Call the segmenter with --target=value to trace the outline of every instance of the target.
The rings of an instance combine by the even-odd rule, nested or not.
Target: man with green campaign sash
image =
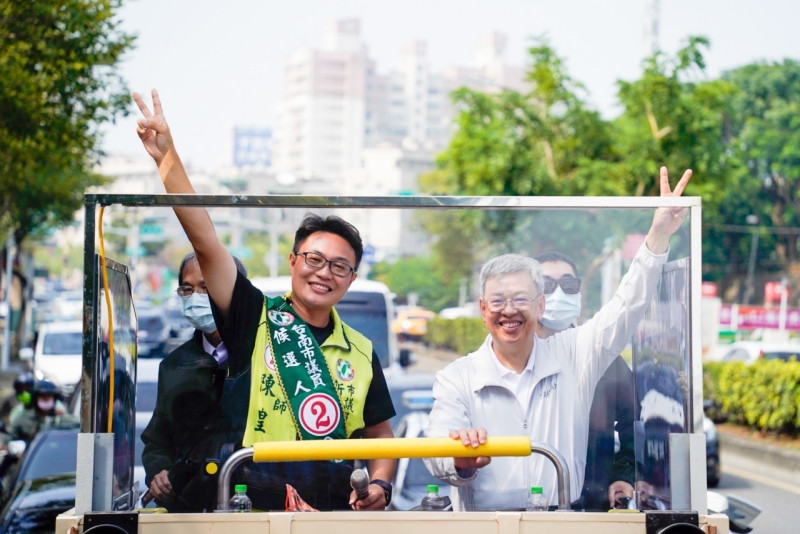
[[[229,374],[222,401],[225,418],[219,431],[239,447],[262,441],[314,439],[392,438],[389,419],[395,414],[379,360],[368,339],[341,321],[334,308],[356,278],[364,247],[357,229],[339,217],[307,215],[296,232],[290,259],[292,291],[278,298],[266,298],[246,277],[237,272],[231,255],[220,241],[205,208],[175,206],[174,210],[192,245],[206,281],[215,321],[229,354]],[[359,501],[349,485],[352,462],[336,461],[246,464],[233,478],[248,485],[248,493],[257,509],[283,509],[287,483],[295,487],[302,498],[317,509],[380,510],[389,504],[396,460],[382,459],[370,461],[368,495]],[[153,113],[137,93],[133,97],[145,117],[139,120],[137,131],[144,146],[156,163],[167,193],[190,194],[195,193],[173,144],[157,92],[153,90]]]
[[[311,334],[310,327],[299,317],[290,304],[290,294],[268,300],[262,312],[252,358],[253,369],[250,394],[250,407],[243,443],[246,447],[258,441],[269,440],[293,440],[298,433],[302,439],[341,439],[350,436],[363,425],[364,397],[355,394],[359,391],[367,391],[372,378],[371,358],[372,346],[369,340],[340,321],[334,308],[331,313],[335,332],[346,332],[347,337],[337,341],[333,334],[326,339],[323,351]],[[358,357],[352,358],[339,348],[347,343],[350,339]]]

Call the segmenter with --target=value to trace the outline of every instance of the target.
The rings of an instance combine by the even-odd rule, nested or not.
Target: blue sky
[[[478,38],[489,31],[499,31],[508,35],[507,62],[524,66],[532,37],[544,35],[566,63],[571,76],[586,86],[591,102],[609,118],[616,113],[616,80],[638,78],[644,53],[645,0],[464,0],[457,2],[438,0],[369,1],[253,0],[128,0],[120,13],[124,29],[138,35],[136,49],[127,55],[121,70],[132,90],[148,93],[152,87],[158,88],[183,160],[196,167],[213,168],[225,164],[228,151],[227,130],[233,125],[271,125],[282,85],[284,59],[299,46],[321,47],[327,20],[360,18],[363,40],[383,73],[399,66],[400,49],[410,40],[426,40],[432,68],[470,64]],[[760,60],[800,59],[800,42],[795,25],[800,18],[800,4],[789,0],[660,0],[660,48],[672,53],[691,35],[706,35],[712,44],[706,56],[710,78],[725,70]],[[105,128],[104,149],[111,154],[143,154],[134,130],[137,113]]]

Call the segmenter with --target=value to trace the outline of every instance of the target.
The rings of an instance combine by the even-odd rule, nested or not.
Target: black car
[[[23,480],[16,486],[9,497],[9,501],[3,510],[0,522],[0,532],[8,534],[37,533],[54,532],[57,516],[73,507],[75,502],[75,490],[76,480],[75,473],[70,473]]]
[[[53,532],[55,528],[55,517],[74,506],[75,496],[75,475],[77,459],[77,435],[80,427],[77,422],[71,422],[43,429],[29,445],[21,460],[6,473],[3,479],[2,510],[0,514],[0,532]]]

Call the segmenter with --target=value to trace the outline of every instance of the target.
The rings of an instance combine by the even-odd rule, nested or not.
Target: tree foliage
[[[618,81],[618,98],[623,111],[612,120],[604,120],[587,105],[583,87],[569,76],[561,59],[544,41],[529,50],[531,63],[527,77],[533,88],[526,94],[510,91],[490,95],[462,88],[452,95],[459,112],[452,143],[439,157],[436,170],[421,179],[421,190],[432,194],[483,195],[658,195],[657,168],[666,164],[674,173],[692,167],[697,178],[691,182],[685,194],[703,197],[703,242],[704,278],[721,281],[727,275],[740,276],[747,263],[752,234],[745,222],[748,215],[758,215],[762,229],[761,240],[776,269],[798,264],[798,233],[789,230],[800,225],[800,62],[748,65],[711,80],[705,73],[704,53],[710,44],[704,37],[690,37],[683,48],[672,56],[659,52],[644,62],[641,76],[633,81]],[[472,220],[471,243],[490,244],[493,231],[502,229],[504,221]],[[453,239],[441,239],[445,246],[455,246]],[[430,231],[453,232],[449,226]],[[782,227],[772,232],[762,227]],[[568,242],[553,247],[567,249]]]
[[[751,202],[751,213],[758,215],[762,225],[784,229],[800,227],[800,61],[787,60],[780,63],[759,63],[745,66],[726,73],[723,77],[739,89],[732,103],[735,112],[731,127],[731,136],[736,155],[741,159],[746,170],[750,186],[756,190],[758,202]],[[780,265],[784,266],[798,262],[798,233],[786,232],[775,236],[774,250]]]
[[[588,159],[616,159],[612,151],[610,131],[597,112],[588,109],[581,97],[582,87],[570,78],[561,60],[545,43],[530,49],[533,65],[527,77],[534,87],[528,95],[509,90],[496,94],[486,94],[465,88],[454,91],[453,100],[458,111],[457,129],[448,148],[439,156],[437,163],[440,170],[422,182],[423,191],[429,193],[484,195],[550,195],[575,193],[575,174],[581,162]]]
[[[85,189],[104,180],[91,169],[99,157],[99,125],[124,112],[129,92],[117,71],[117,64],[133,41],[133,37],[120,31],[116,14],[121,0],[46,0],[31,2],[0,0],[0,174],[0,229],[13,231],[18,242],[33,233],[70,220],[81,205]]]
[[[455,306],[458,302],[460,278],[454,275],[445,264],[433,261],[431,256],[423,257],[402,258],[392,264],[380,263],[373,266],[370,274],[370,278],[384,282],[396,293],[399,302],[407,302],[410,293],[416,293],[422,306],[437,311],[450,306]]]

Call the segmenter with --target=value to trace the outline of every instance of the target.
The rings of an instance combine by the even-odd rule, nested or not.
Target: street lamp
[[[754,272],[758,246],[759,236],[758,230],[759,218],[757,215],[751,214],[746,217],[746,223],[753,227],[752,231],[750,257],[749,260],[745,286],[746,286],[743,302],[746,306],[749,304],[754,292]]]

